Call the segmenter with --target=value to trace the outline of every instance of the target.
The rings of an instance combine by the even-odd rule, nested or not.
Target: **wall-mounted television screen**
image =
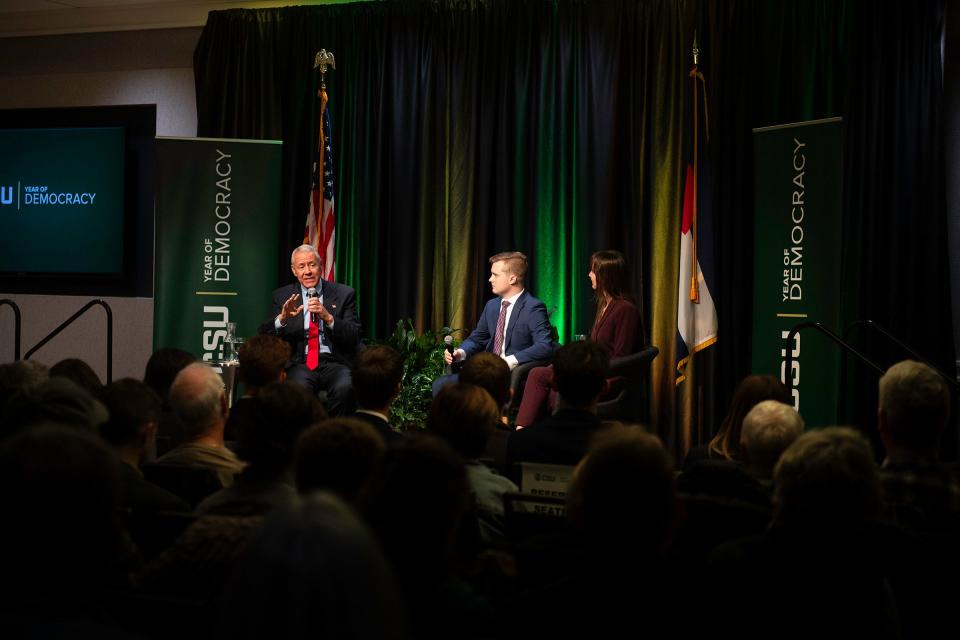
[[[153,142],[155,135],[155,105],[58,109],[0,110],[0,246],[0,292],[90,295],[152,295],[152,264]]]

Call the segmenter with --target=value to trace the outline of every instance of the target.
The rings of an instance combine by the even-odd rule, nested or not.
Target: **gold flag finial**
[[[315,55],[314,68],[315,69],[319,68],[321,75],[325,75],[328,66],[333,69],[335,69],[335,59],[332,52],[328,52],[324,49],[322,49]]]

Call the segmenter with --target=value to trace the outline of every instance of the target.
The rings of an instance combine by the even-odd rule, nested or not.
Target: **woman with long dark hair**
[[[588,277],[595,292],[596,310],[593,326],[589,339],[603,345],[612,359],[634,353],[642,343],[644,334],[640,312],[633,302],[629,290],[629,277],[625,257],[617,250],[600,250],[590,256]],[[516,421],[518,429],[532,424],[537,420],[547,415],[550,408],[553,377],[552,367],[535,367],[528,376]]]

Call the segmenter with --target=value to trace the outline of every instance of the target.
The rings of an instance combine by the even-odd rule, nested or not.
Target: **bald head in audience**
[[[223,445],[223,430],[228,412],[228,404],[222,379],[211,367],[203,363],[193,363],[181,370],[172,383],[169,392],[170,403],[173,410],[184,426],[184,433],[186,441]]]

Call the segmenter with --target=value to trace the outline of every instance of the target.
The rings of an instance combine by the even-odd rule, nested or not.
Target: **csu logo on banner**
[[[8,205],[13,203],[14,199],[14,187],[12,186],[0,185],[0,204],[4,205]]]

